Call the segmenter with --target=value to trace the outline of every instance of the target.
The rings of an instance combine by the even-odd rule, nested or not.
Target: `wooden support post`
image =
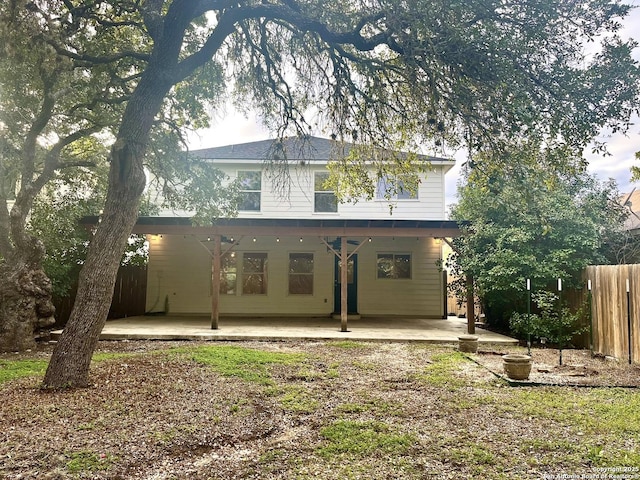
[[[211,329],[218,329],[219,317],[220,284],[221,262],[221,235],[214,235],[214,246],[212,260],[212,284],[211,307]]]
[[[475,334],[475,311],[474,298],[473,283],[473,279],[470,274],[466,276],[467,298],[467,306],[466,310],[467,322],[467,334]]]
[[[344,235],[341,239],[341,252],[340,250],[341,266],[340,272],[341,278],[341,332],[347,332],[348,308],[347,296],[348,286],[348,246],[347,239]]]

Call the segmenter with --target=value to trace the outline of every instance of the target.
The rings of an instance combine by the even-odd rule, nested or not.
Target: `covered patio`
[[[339,340],[393,342],[456,343],[459,336],[467,333],[467,319],[450,316],[446,319],[430,319],[396,318],[391,321],[386,317],[366,317],[350,321],[348,331],[341,331],[341,321],[328,317],[298,318],[270,317],[222,317],[218,329],[212,330],[209,316],[190,316],[165,315],[161,316],[137,316],[108,321],[100,336],[100,340],[180,340],[225,341],[253,340],[264,341],[319,340]],[[475,334],[479,337],[479,344],[489,344],[516,345],[518,340],[477,327]],[[54,340],[61,334],[61,330],[51,332]]]
[[[350,260],[360,249],[377,238],[409,238],[443,240],[460,235],[460,227],[456,221],[446,220],[431,221],[425,220],[397,220],[279,219],[249,219],[243,218],[219,219],[210,226],[197,227],[192,225],[190,219],[184,218],[140,217],[132,233],[151,235],[156,238],[164,234],[200,236],[207,241],[199,241],[211,255],[211,283],[212,287],[210,325],[210,329],[217,330],[220,318],[220,292],[221,264],[224,257],[231,254],[242,238],[251,237],[255,243],[257,237],[264,236],[272,238],[278,243],[281,237],[299,238],[301,243],[304,237],[315,237],[331,251],[339,261],[340,268],[336,275],[336,284],[340,285],[340,290],[336,295],[341,306],[336,311],[340,317],[342,333],[348,331],[348,322],[352,317],[350,308],[348,280]],[[467,317],[466,333],[475,334],[474,316],[470,313]],[[473,296],[469,295],[467,312],[473,312]],[[89,223],[98,220],[90,218]],[[214,246],[209,250],[210,242]]]

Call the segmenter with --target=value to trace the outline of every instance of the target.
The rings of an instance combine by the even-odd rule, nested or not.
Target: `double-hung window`
[[[238,209],[240,211],[260,211],[261,207],[261,189],[262,171],[238,171],[237,175],[240,187]]]
[[[329,213],[338,211],[338,205],[337,198],[333,189],[327,186],[326,183],[329,177],[329,172],[314,172],[314,212],[319,213]]]
[[[411,279],[411,254],[382,253],[377,255],[377,279]]]
[[[248,252],[243,254],[242,291],[243,294],[267,294],[267,253],[250,253]]]
[[[313,295],[314,258],[312,253],[289,253],[289,294],[294,295]]]
[[[413,200],[418,199],[418,184],[408,184],[396,177],[390,177],[384,176],[378,180],[376,188],[376,200]]]
[[[220,293],[223,294],[236,295],[237,275],[237,264],[235,251],[221,257],[220,285]]]

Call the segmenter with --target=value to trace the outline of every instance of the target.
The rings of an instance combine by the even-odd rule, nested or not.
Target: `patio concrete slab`
[[[230,318],[221,318],[217,330],[210,329],[210,318],[203,316],[187,316],[170,315],[166,316],[138,316],[108,321],[100,336],[100,340],[121,340],[125,339],[156,340],[187,340],[230,341],[247,340],[270,341],[299,340],[343,340],[399,342],[450,343],[458,341],[458,336],[466,334],[466,319],[454,317],[443,319],[411,319],[390,317],[378,318],[365,317],[348,322],[348,332],[340,332],[340,321],[327,317],[299,318],[272,317]],[[516,344],[518,340],[480,328],[475,328],[481,344]],[[52,332],[52,339],[58,338],[62,330]]]

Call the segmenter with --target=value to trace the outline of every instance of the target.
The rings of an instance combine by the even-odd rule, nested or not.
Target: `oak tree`
[[[226,0],[63,0],[59,21],[71,29],[119,39],[133,32],[142,39],[121,50],[105,42],[85,48],[74,44],[56,45],[56,52],[101,66],[117,59],[130,59],[130,75],[136,81],[118,126],[110,155],[109,187],[101,223],[90,246],[72,316],[53,354],[44,382],[47,387],[87,386],[90,359],[105,321],[121,251],[136,220],[138,203],[145,186],[143,160],[150,144],[150,133],[158,115],[171,106],[166,96],[180,93],[192,78],[228,90],[239,105],[257,109],[276,133],[305,135],[316,127],[336,137],[391,150],[418,141],[433,145],[464,144],[478,148],[530,132],[561,139],[570,146],[583,147],[604,126],[624,130],[638,95],[638,69],[630,54],[634,44],[620,41],[614,34],[629,7],[620,2],[605,0],[495,2],[483,0],[411,0],[403,2],[385,0],[334,2],[307,0],[230,1]],[[349,162],[367,161],[363,156]]]
[[[94,197],[96,185],[107,184],[107,145],[112,143],[128,100],[137,85],[147,54],[149,38],[126,23],[101,28],[101,22],[92,20],[83,23],[70,3],[54,0],[17,0],[0,4],[0,135],[0,351],[24,350],[34,346],[34,329],[52,325],[54,310],[51,297],[53,290],[70,287],[60,283],[68,271],[83,261],[86,240],[80,235],[64,238],[76,229],[73,225],[79,219],[69,216],[87,211],[88,200]],[[154,142],[144,159],[145,167],[153,176],[169,207],[194,210],[205,216],[218,215],[220,209],[229,208],[229,201],[220,201],[227,190],[220,187],[223,175],[212,166],[193,160],[187,169],[180,158],[182,128],[187,122],[197,128],[207,124],[202,98],[213,99],[220,79],[203,68],[204,81],[197,74],[167,96],[151,130]],[[47,272],[54,275],[54,284],[48,277]],[[120,9],[134,8],[123,4]]]

